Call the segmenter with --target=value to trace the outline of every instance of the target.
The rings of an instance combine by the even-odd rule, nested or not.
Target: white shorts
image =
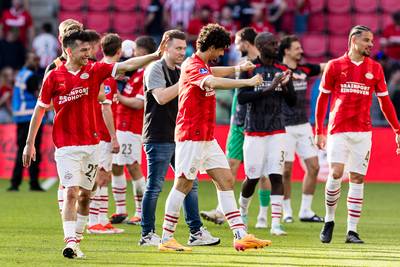
[[[370,157],[371,143],[372,132],[346,132],[344,133],[339,133],[328,135],[327,140],[327,161],[330,163],[341,163],[345,164],[345,168],[348,172],[352,172],[364,175],[367,173],[368,166]]]
[[[128,131],[121,131],[117,130],[116,133],[117,139],[120,145],[120,150],[118,154],[113,154],[113,164],[120,165],[118,166],[130,165],[137,162],[141,165],[142,155],[142,136]]]
[[[295,158],[295,152],[303,160],[318,156],[318,150],[315,144],[311,125],[308,123],[303,124],[285,127],[286,131],[285,148],[285,161],[289,162],[293,162]]]
[[[104,170],[108,172],[112,170],[113,153],[111,152],[112,150],[111,142],[100,141],[99,146],[99,168],[103,168]]]
[[[66,187],[78,186],[88,190],[92,190],[94,185],[96,176],[99,159],[99,145],[88,145],[86,146],[68,146],[56,149],[55,154],[55,158],[58,175],[63,186]]]
[[[194,180],[196,177],[199,171],[203,173],[207,170],[218,168],[230,169],[230,168],[225,155],[223,151],[215,139],[211,141],[185,141],[176,143],[175,158],[175,177],[179,177],[183,175],[190,180]]]
[[[282,134],[277,134],[265,136],[245,136],[243,148],[244,150],[244,167],[246,175],[250,179],[254,179],[259,178],[263,176],[267,176],[271,174],[283,174],[284,158],[285,153],[284,151],[285,133],[280,133]]]

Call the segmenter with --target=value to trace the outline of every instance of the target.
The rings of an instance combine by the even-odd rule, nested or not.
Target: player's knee
[[[73,202],[75,203],[77,201],[78,197],[79,189],[76,187],[69,187],[65,189],[66,191],[66,201],[69,202]]]
[[[317,177],[318,173],[319,173],[320,167],[317,161],[316,163],[314,163],[310,164],[308,170],[307,170],[309,174],[310,177]]]
[[[334,179],[338,179],[342,178],[344,171],[341,169],[333,169],[331,173],[332,178]]]
[[[350,182],[353,183],[360,184],[364,182],[364,175],[359,174],[355,173],[350,173]]]
[[[176,180],[174,185],[175,189],[179,191],[184,193],[185,195],[192,190],[193,184],[193,180],[190,180],[185,177],[186,176],[181,176]]]
[[[123,174],[123,170],[124,170],[123,166],[118,166],[120,165],[113,164],[112,169],[112,174],[116,176],[119,176]]]
[[[283,182],[282,175],[280,174],[270,174],[269,176],[272,187],[271,193],[276,194],[283,194]]]

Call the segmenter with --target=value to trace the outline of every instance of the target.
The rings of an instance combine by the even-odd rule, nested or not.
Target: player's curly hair
[[[229,47],[230,43],[231,43],[230,34],[225,28],[217,24],[208,24],[202,28],[199,34],[196,44],[197,49],[203,52],[207,51],[212,46],[216,49],[224,48],[224,49]]]

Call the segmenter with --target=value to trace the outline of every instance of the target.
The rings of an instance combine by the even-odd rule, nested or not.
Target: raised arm
[[[229,89],[255,86],[261,84],[263,81],[262,76],[258,74],[249,79],[232,79],[217,77],[215,77],[211,75],[206,78],[205,77],[203,88],[221,89],[224,90]]]
[[[211,71],[214,77],[225,77],[230,76],[236,73],[244,72],[252,70],[256,67],[255,66],[251,61],[247,61],[243,63],[243,64],[235,66],[219,67],[211,67]]]
[[[118,75],[119,74],[124,73],[128,71],[132,71],[137,69],[146,65],[152,61],[160,58],[162,55],[164,51],[168,41],[168,38],[163,38],[156,52],[143,56],[131,58],[122,62],[118,63],[116,71]]]

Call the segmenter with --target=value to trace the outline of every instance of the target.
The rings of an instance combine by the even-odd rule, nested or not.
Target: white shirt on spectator
[[[39,56],[40,60],[40,67],[42,68],[46,68],[46,66],[50,64],[57,56],[57,55],[59,48],[59,43],[56,37],[51,34],[47,33],[42,33],[40,34],[34,38],[32,46],[37,56]]]
[[[176,27],[179,22],[182,22],[183,24],[184,29],[187,29],[189,21],[194,12],[195,7],[196,3],[196,0],[166,0],[165,5],[165,9],[170,11],[170,25],[172,28]]]

